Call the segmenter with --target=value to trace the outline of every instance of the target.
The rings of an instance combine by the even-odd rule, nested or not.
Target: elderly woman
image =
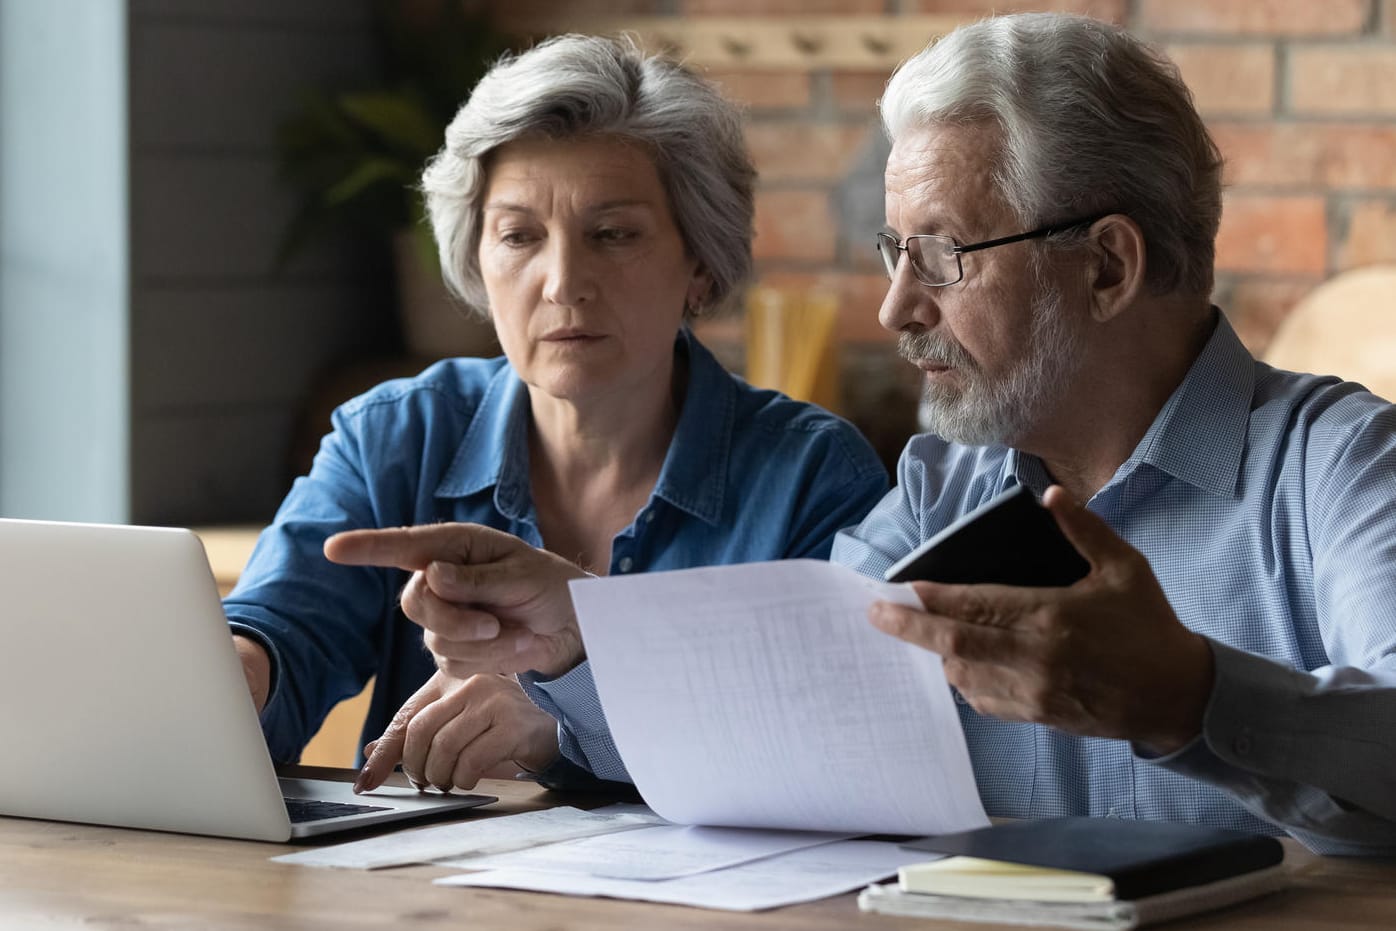
[[[446,279],[458,296],[493,319],[505,357],[443,360],[413,379],[388,382],[339,408],[309,474],[296,481],[225,607],[273,757],[293,761],[331,707],[377,676],[364,736],[380,740],[359,786],[377,785],[397,760],[419,785],[470,787],[483,775],[529,769],[550,785],[587,775],[589,754],[609,736],[571,731],[569,706],[596,701],[567,601],[566,578],[828,554],[835,531],[860,519],[886,491],[886,474],[870,448],[851,426],[818,408],[752,387],[726,373],[684,324],[731,300],[750,273],[753,176],[737,113],[706,82],[680,66],[611,40],[568,35],[496,65],[459,112],[422,180]],[[523,579],[550,578],[558,630],[540,635],[513,629],[512,612],[540,607],[511,600]],[[471,662],[440,673],[410,617],[480,646]],[[341,535],[361,528],[409,528]],[[512,673],[528,671],[523,692]]]

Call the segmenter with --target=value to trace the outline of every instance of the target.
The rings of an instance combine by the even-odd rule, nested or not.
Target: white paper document
[[[669,880],[643,881],[510,869],[502,869],[436,879],[435,884],[446,885],[519,889],[585,896],[600,896],[741,911],[773,908],[844,893],[892,875],[898,867],[928,859],[926,853],[900,849],[896,844],[874,841],[842,841],[809,848],[728,868]]]
[[[655,813],[674,823],[869,833],[924,834],[952,832],[987,826],[959,721],[939,657],[872,628],[865,611],[874,600],[920,604],[909,586],[872,580],[836,564],[811,560],[789,560],[572,581],[570,586],[593,675],[615,743],[637,788]]]
[[[494,855],[437,861],[439,865],[471,869],[497,868],[588,875],[640,881],[666,880],[716,870],[842,839],[847,835],[800,831],[778,831],[669,825],[603,835]]]
[[[278,862],[320,867],[374,869],[479,854],[499,853],[588,836],[644,828],[663,823],[656,815],[643,812],[589,812],[569,807],[557,808],[398,832],[337,845],[307,849],[270,858]]]

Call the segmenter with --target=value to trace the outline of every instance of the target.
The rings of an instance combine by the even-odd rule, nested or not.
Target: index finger
[[[402,758],[406,735],[406,723],[399,727],[395,719],[379,738],[368,745],[369,755],[353,786],[353,790],[356,794],[375,789],[385,781]]]
[[[407,700],[394,715],[390,723],[381,736],[366,747],[369,756],[354,783],[353,792],[358,793],[375,789],[386,780],[396,765],[402,761],[408,726],[422,708],[431,704],[439,694],[433,678]]]
[[[487,562],[500,558],[519,541],[507,533],[480,525],[459,523],[445,523],[409,527],[349,530],[332,535],[324,543],[324,554],[332,562],[349,565],[394,567],[408,571],[424,570],[434,561],[446,561],[464,564]]]

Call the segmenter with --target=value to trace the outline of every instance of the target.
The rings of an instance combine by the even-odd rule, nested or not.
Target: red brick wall
[[[1327,276],[1357,265],[1396,260],[1396,0],[798,0],[621,0],[560,4],[523,0],[534,16],[567,7],[569,15],[789,18],[836,15],[982,14],[1034,9],[1072,10],[1120,23],[1163,48],[1179,65],[1228,162],[1226,206],[1219,243],[1217,296],[1254,350],[1262,351],[1274,327],[1297,299]],[[763,279],[832,285],[845,295],[841,336],[852,343],[882,340],[875,320],[878,274],[859,253],[867,245],[844,230],[837,192],[876,131],[873,104],[888,74],[884,71],[709,68],[730,96],[750,106],[750,142],[761,173],[757,249]]]
[[[1216,298],[1253,351],[1260,353],[1295,302],[1322,280],[1348,267],[1396,260],[1396,0],[773,0],[603,0],[551,5],[542,0],[515,0],[510,8],[534,15],[566,7],[570,16],[638,15],[692,22],[711,17],[798,21],[799,16],[978,16],[993,12],[1046,9],[1079,12],[1122,24],[1165,50],[1177,62],[1227,160],[1225,208],[1218,245]],[[873,106],[891,69],[854,70],[826,67],[805,68],[708,67],[730,96],[749,107],[749,140],[760,171],[756,249],[761,282],[787,287],[830,287],[842,296],[839,333],[846,367],[875,373],[886,362],[888,337],[875,319],[885,283],[871,250],[871,235],[881,223],[880,172],[885,153]],[[878,414],[859,407],[886,404],[886,385],[859,399],[856,375],[845,374],[846,394],[854,382],[846,412],[866,428]],[[708,340],[740,349],[739,320],[706,330]]]
[[[1396,0],[1140,0],[1126,24],[1145,38],[1158,42],[1178,63],[1227,161],[1227,190],[1217,255],[1217,296],[1252,349],[1261,353],[1279,322],[1298,299],[1326,277],[1359,265],[1396,261]]]

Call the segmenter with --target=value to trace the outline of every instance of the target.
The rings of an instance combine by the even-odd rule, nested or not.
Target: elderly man
[[[1258,832],[1284,829],[1318,851],[1352,853],[1396,851],[1396,408],[1350,383],[1277,371],[1252,359],[1209,298],[1220,205],[1220,159],[1174,67],[1121,30],[1082,17],[1031,14],[990,19],[956,31],[906,63],[891,80],[880,107],[893,146],[886,172],[886,220],[892,231],[878,240],[892,283],[879,317],[900,339],[900,353],[924,371],[931,433],[913,438],[901,457],[897,487],[862,524],[838,538],[832,558],[874,575],[959,516],[1015,484],[1033,488],[1092,567],[1088,577],[1067,589],[916,584],[924,611],[882,604],[871,613],[878,628],[941,654],[957,694],[980,791],[991,815],[1082,814],[1205,822]]]
[[[1174,67],[1119,29],[1082,17],[1030,13],[988,20],[957,30],[910,61],[894,76],[880,106],[893,146],[886,173],[887,232],[878,241],[892,283],[880,317],[925,376],[932,432],[912,439],[901,459],[897,486],[861,524],[838,537],[832,558],[876,576],[926,538],[1014,484],[1036,490],[1092,568],[1078,584],[1057,589],[915,584],[925,610],[879,604],[870,618],[882,630],[939,653],[956,692],[981,794],[990,814],[1028,817],[1074,814],[1199,822],[1294,836],[1318,852],[1396,854],[1396,408],[1351,383],[1277,371],[1252,359],[1209,298],[1220,207],[1220,159]],[[466,564],[424,575],[443,600],[493,606],[507,633],[412,609],[441,668],[457,674],[498,669],[533,637],[562,642],[576,625],[562,583],[576,568],[508,541],[482,538]],[[580,739],[562,752],[601,778],[626,778],[589,683],[545,695]],[[431,527],[338,539],[335,556],[413,566],[454,557],[436,548]],[[389,760],[399,755],[406,724],[385,736]],[[547,687],[536,671],[523,678],[531,694]]]

